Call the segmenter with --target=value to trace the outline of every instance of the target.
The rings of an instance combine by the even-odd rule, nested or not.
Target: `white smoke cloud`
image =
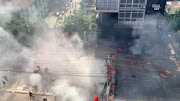
[[[56,31],[48,29],[45,25],[40,25],[35,32],[34,36],[31,37],[29,43],[30,47],[25,46],[18,42],[12,35],[9,31],[6,31],[2,28],[0,28],[0,65],[0,69],[9,70],[15,71],[16,74],[17,75],[21,75],[27,71],[32,72],[37,65],[41,66],[42,70],[46,67],[48,67],[50,73],[56,74],[55,81],[54,86],[51,88],[53,92],[59,99],[59,101],[85,101],[92,100],[96,96],[97,96],[101,93],[102,89],[100,89],[100,83],[104,83],[106,80],[106,68],[104,60],[96,59],[93,54],[88,54],[84,49],[84,43],[77,34],[76,34],[71,37],[67,38],[60,33]],[[41,75],[37,74],[32,74],[28,79],[23,81],[31,82],[29,86],[33,86],[38,85],[38,88],[40,88],[45,84],[41,84],[46,81]],[[8,14],[9,19],[12,17],[10,12],[15,9],[11,5],[7,3],[6,5],[0,8],[0,17],[2,16],[6,18]],[[46,78],[53,78],[52,76],[46,75]],[[16,71],[25,71],[23,72],[16,72]],[[93,40],[94,36],[90,38]],[[8,77],[10,76],[12,77],[11,73]],[[2,71],[2,76],[4,75]],[[15,76],[13,77],[19,77]],[[7,74],[9,73],[4,73]],[[53,82],[48,82],[51,83]]]
[[[34,74],[30,75],[30,84],[33,86],[38,86],[41,82],[41,75],[39,74]]]
[[[9,33],[0,28],[0,42],[0,55],[2,56],[0,59],[1,64],[0,65],[0,69],[11,70],[15,71],[24,71],[33,72],[33,69],[38,65],[42,67],[42,72],[47,66],[50,72],[59,76],[53,77],[56,79],[55,84],[52,88],[53,93],[54,93],[58,96],[60,101],[74,101],[75,98],[80,101],[85,101],[92,100],[96,96],[97,96],[101,93],[102,89],[100,89],[100,83],[104,83],[106,79],[106,68],[104,60],[96,59],[93,54],[88,54],[84,50],[84,43],[77,34],[69,38],[62,37],[62,35],[58,34],[51,30],[46,29],[43,25],[43,30],[37,31],[35,35],[32,38],[31,42],[31,47],[24,46],[20,43]],[[31,86],[38,85],[38,89],[42,87],[44,79],[38,74],[32,74],[29,79]],[[47,77],[48,78],[54,78],[50,76]],[[19,72],[17,72],[18,76]]]
[[[84,95],[83,97],[81,93],[80,94],[80,89],[76,88],[78,87],[73,86],[66,80],[61,80],[56,83],[56,86],[53,87],[53,91],[56,92],[55,94],[60,97],[58,97],[59,100],[57,101],[87,101],[87,100]]]
[[[50,72],[60,75],[53,88],[54,93],[58,96],[61,96],[59,100],[66,101],[75,101],[74,97],[76,96],[80,101],[89,101],[86,99],[93,99],[94,96],[98,96],[101,93],[100,84],[101,83],[105,82],[106,74],[105,61],[98,59],[94,58],[94,55],[90,54],[86,54],[86,53],[83,48],[84,43],[83,42],[77,34],[69,38],[65,38],[65,37],[60,40],[58,39],[62,36],[49,31],[44,31],[48,33],[43,33],[42,36],[40,35],[34,39],[35,44],[34,45],[34,49],[36,46],[36,50],[34,54],[36,58],[35,57],[36,64],[40,65],[43,68],[48,67]],[[73,92],[71,93],[68,91],[72,90]]]
[[[156,56],[160,55],[165,48],[167,43],[163,42],[165,41],[160,40],[162,36],[160,33],[159,29],[158,29],[160,24],[162,26],[163,23],[165,24],[166,22],[167,21],[160,19],[159,21],[159,18],[163,18],[162,15],[157,14],[155,15],[148,15],[146,16],[144,21],[141,26],[143,26],[141,27],[143,28],[138,30],[134,29],[133,35],[139,35],[139,38],[134,40],[134,45],[130,48],[131,52],[135,55],[139,55],[143,54],[154,55]],[[169,24],[166,25],[167,26],[163,26],[167,31],[165,31],[166,33],[169,30],[170,30]],[[168,41],[167,39],[166,42]]]

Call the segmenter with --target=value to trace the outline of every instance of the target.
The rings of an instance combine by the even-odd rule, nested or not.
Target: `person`
[[[46,97],[45,99],[44,97],[43,101],[47,101]]]
[[[39,73],[38,68],[35,68],[34,73]]]
[[[7,83],[4,77],[3,76],[3,80],[2,81],[5,86]]]
[[[41,67],[39,66],[37,66],[38,71],[40,72],[41,71]]]
[[[33,93],[29,91],[30,101],[34,99],[33,97]]]
[[[45,73],[48,73],[48,68],[46,67],[45,69]]]
[[[55,78],[52,78],[52,82],[56,81],[55,80]]]

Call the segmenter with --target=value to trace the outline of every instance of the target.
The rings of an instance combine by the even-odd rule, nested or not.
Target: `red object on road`
[[[64,32],[64,36],[66,37],[70,34],[68,32]]]
[[[99,98],[97,97],[93,100],[95,101],[99,101]]]
[[[109,70],[113,70],[113,67],[109,67]]]

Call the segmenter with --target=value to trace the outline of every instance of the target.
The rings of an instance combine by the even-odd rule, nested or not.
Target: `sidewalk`
[[[171,50],[170,50],[172,55],[175,55],[175,57],[170,56],[170,59],[175,62],[176,66],[178,67],[177,71],[180,71],[180,66],[178,58],[178,56],[175,51],[171,43],[168,44],[170,45],[168,45]]]

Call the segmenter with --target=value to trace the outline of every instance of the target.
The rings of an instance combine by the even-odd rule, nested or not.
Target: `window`
[[[138,7],[138,5],[133,5],[133,7]]]
[[[130,5],[128,4],[127,4],[126,7],[132,7],[131,3]]]
[[[145,3],[145,0],[140,0],[140,3]]]
[[[121,10],[118,12],[122,13],[120,12],[126,12]]]
[[[124,19],[119,19],[119,21],[124,21]]]
[[[127,13],[126,12],[125,17],[130,17],[131,13]]]
[[[136,21],[136,19],[131,19],[131,21]]]
[[[142,20],[144,12],[145,11],[131,11],[133,10],[121,11],[120,9],[119,14],[119,21],[138,21],[139,19]]]
[[[120,7],[125,7],[125,4],[121,4]]]
[[[132,13],[132,18],[137,18],[137,13]]]
[[[143,17],[143,13],[138,13],[138,18],[142,18]]]
[[[139,3],[139,0],[134,0],[133,3]]]
[[[126,3],[126,0],[121,0],[120,4],[121,3]]]
[[[127,0],[127,3],[132,3],[132,0]]]
[[[125,13],[120,13],[119,17],[124,17]]]

